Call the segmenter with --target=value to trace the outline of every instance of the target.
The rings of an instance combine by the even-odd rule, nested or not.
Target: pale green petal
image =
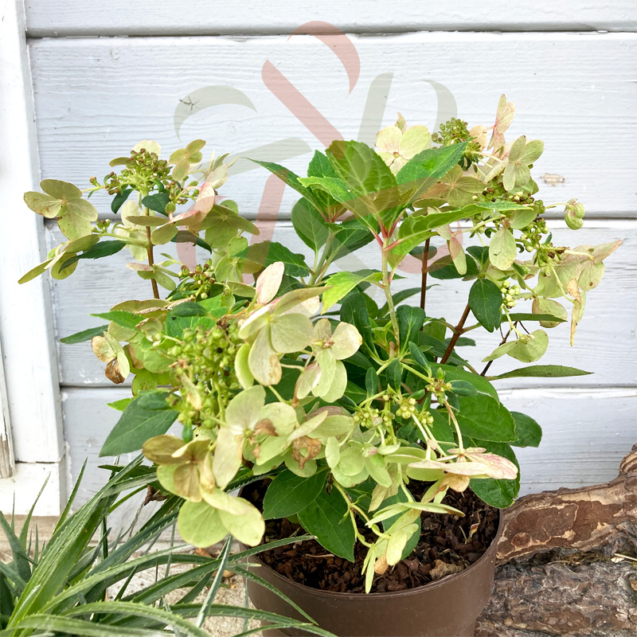
[[[234,477],[241,466],[242,462],[242,449],[244,439],[242,435],[238,435],[232,432],[230,428],[226,427],[221,427],[218,434],[213,463],[213,471],[217,486],[223,489]]]
[[[133,148],[138,153],[141,149],[145,149],[149,152],[154,153],[159,157],[161,156],[161,147],[159,143],[155,141],[151,140],[142,140],[136,144]]]
[[[128,199],[121,207],[119,211],[123,224],[127,228],[134,228],[138,227],[137,225],[128,220],[129,217],[133,217],[140,216],[140,211],[137,202],[133,199]]]
[[[241,339],[248,340],[255,336],[259,330],[260,330],[268,323],[270,316],[270,307],[263,307],[249,315],[247,319],[240,325],[239,336]]]
[[[259,448],[260,448],[259,455],[256,460],[256,466],[268,465],[288,448],[290,443],[288,442],[287,437],[279,436],[267,436],[264,441],[260,443]],[[280,458],[273,466],[276,466],[282,462],[284,458]]]
[[[328,411],[319,412],[319,413],[305,422],[300,426],[289,436],[288,440],[291,442],[302,437],[310,434],[324,422],[328,415]]]
[[[236,515],[248,513],[255,507],[246,500],[237,496],[233,496],[220,489],[215,488],[211,491],[203,491],[203,498],[211,507]]]
[[[334,402],[342,397],[345,391],[347,384],[347,374],[345,366],[341,361],[335,361],[334,375],[332,383],[328,391],[320,397],[324,400],[324,401],[330,403]]]
[[[341,321],[337,326],[331,339],[333,343],[331,350],[334,356],[338,360],[344,360],[354,355],[358,350],[362,343],[362,338],[359,332],[355,326]]]
[[[278,356],[270,344],[270,327],[266,326],[260,332],[251,348],[248,360],[251,372],[256,380],[264,386],[276,385],[280,382],[282,375],[282,368]]]
[[[245,343],[238,350],[235,360],[235,371],[237,378],[243,389],[248,389],[254,384],[254,378],[249,367],[248,360],[250,349],[249,344]]]
[[[265,419],[269,419],[272,423],[276,431],[279,436],[287,436],[292,432],[297,424],[297,418],[295,409],[289,405],[284,403],[277,402],[266,405],[261,412],[260,416],[260,420]]]
[[[380,153],[395,153],[400,151],[402,132],[398,127],[392,125],[384,128],[380,131],[377,134],[375,143],[377,148]]]
[[[263,304],[267,304],[276,296],[281,284],[284,271],[284,264],[281,262],[275,262],[268,266],[259,277],[256,284],[256,288],[257,302]]]
[[[271,344],[274,350],[279,353],[293,353],[301,351],[311,343],[314,334],[311,321],[305,315],[293,313],[275,317],[271,322]]]
[[[395,175],[404,167],[408,160],[402,157],[396,157],[389,167],[390,167],[391,172]]]
[[[173,482],[176,493],[183,498],[192,502],[200,502],[202,499],[201,490],[199,484],[199,473],[196,464],[188,462],[176,467],[173,477]]]
[[[261,514],[254,506],[247,512],[240,515],[236,515],[223,511],[220,512],[220,519],[229,532],[239,541],[249,546],[256,546],[261,542],[265,529],[265,523]]]
[[[204,501],[198,503],[186,502],[181,507],[178,518],[178,529],[181,536],[186,542],[197,547],[203,548],[211,546],[221,541],[226,536],[228,532],[221,519],[221,516],[219,511],[211,507]]]
[[[297,381],[296,388],[296,396],[298,399],[302,399],[308,396],[310,392],[314,389],[319,382],[321,377],[321,367],[315,363],[308,366],[300,375]]]
[[[321,374],[319,382],[313,390],[312,393],[316,396],[322,397],[326,393],[328,392],[333,382],[335,373],[336,361],[330,349],[324,349],[319,352],[317,356],[317,362],[321,369]]]
[[[403,158],[409,160],[419,153],[425,150],[431,146],[431,135],[427,127],[419,125],[410,128],[402,135],[399,152]]]
[[[315,323],[314,328],[314,339],[318,341],[327,341],[331,340],[332,334],[331,324],[329,320],[330,319],[322,318]]]
[[[232,399],[228,405],[225,412],[226,422],[231,430],[235,433],[243,433],[248,430],[252,430],[258,421],[265,402],[266,393],[263,387],[257,385],[243,391]]]

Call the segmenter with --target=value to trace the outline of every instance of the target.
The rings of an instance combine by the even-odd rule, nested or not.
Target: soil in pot
[[[375,577],[371,592],[388,592],[412,589],[462,571],[478,560],[487,550],[497,533],[499,514],[498,510],[485,504],[471,490],[461,493],[449,491],[444,502],[466,513],[464,517],[425,513],[421,515],[422,530],[419,542],[410,556],[383,574]],[[259,557],[261,561],[285,577],[309,587],[332,592],[364,593],[364,578],[362,571],[366,548],[358,542],[355,549],[355,563],[330,554],[315,539],[262,552]],[[264,543],[305,533],[299,525],[284,519],[267,521]],[[266,481],[247,486],[243,495],[257,506],[261,506],[267,486]],[[410,489],[416,498],[421,497],[430,484],[412,481]],[[373,541],[374,535],[362,526],[359,530]]]

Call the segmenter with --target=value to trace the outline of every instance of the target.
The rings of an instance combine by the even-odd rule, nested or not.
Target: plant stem
[[[425,243],[423,255],[421,287],[420,308],[424,310],[425,309],[426,295],[426,290],[428,271],[427,264],[428,266],[428,255],[430,244],[430,238],[428,238]]]
[[[152,267],[154,265],[154,261],[153,246],[151,238],[151,228],[147,226],[146,231],[148,242],[147,252],[149,265]],[[160,296],[157,283],[155,279],[151,279],[151,281],[154,298],[160,299]]]
[[[389,312],[394,332],[397,351],[400,345],[399,334],[399,328],[394,305],[391,293],[391,284],[388,271],[388,260],[387,256],[388,254],[387,247],[385,244],[382,251],[382,270],[383,284]],[[387,243],[387,239],[385,239],[384,244]]]
[[[468,303],[459,322],[455,329],[455,331],[451,338],[450,342],[441,360],[440,359],[440,364],[445,364],[448,360],[462,332],[465,323],[469,315],[470,309]]]

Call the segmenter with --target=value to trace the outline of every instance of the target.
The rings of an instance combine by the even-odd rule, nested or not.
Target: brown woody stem
[[[147,226],[146,230],[148,242],[148,246],[147,250],[149,266],[153,267],[154,263],[153,245],[151,239],[151,228]],[[155,279],[151,279],[153,294],[155,299],[160,299],[160,296],[157,283]]]
[[[427,239],[425,243],[423,255],[421,287],[420,308],[424,310],[425,309],[428,269],[427,267],[428,263],[428,255],[430,244],[430,239]]]
[[[440,361],[440,364],[445,364],[448,360],[462,332],[465,323],[469,315],[470,309],[468,303],[459,322],[455,329],[448,346],[443,356]]]

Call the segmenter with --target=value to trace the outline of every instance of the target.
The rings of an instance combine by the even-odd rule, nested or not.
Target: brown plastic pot
[[[395,592],[360,594],[330,592],[304,586],[281,575],[255,557],[251,559],[260,565],[256,573],[280,590],[313,618],[320,627],[342,637],[471,637],[474,633],[476,620],[488,602],[492,592],[497,544],[502,532],[502,513],[500,513],[497,534],[484,555],[464,571],[418,588]],[[249,597],[256,608],[299,619],[305,619],[279,597],[252,581],[248,581]],[[305,632],[290,629],[282,631],[266,629],[263,634],[268,637],[309,635]]]

